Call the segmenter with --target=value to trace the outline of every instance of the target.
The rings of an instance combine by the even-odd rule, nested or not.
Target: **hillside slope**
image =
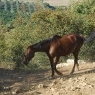
[[[43,3],[48,3],[52,6],[66,6],[70,4],[70,2],[74,1],[78,1],[79,0],[18,0],[21,2],[30,2],[41,3],[43,1]],[[15,1],[17,0],[12,0]],[[0,0],[2,1],[4,0]]]
[[[18,73],[14,71],[9,69],[5,69],[0,67],[0,95],[5,95],[6,92],[6,95],[38,95],[95,95],[95,63],[86,63],[84,64],[80,64],[80,71],[77,71],[77,69],[73,75],[71,75],[69,74],[73,66],[73,65],[66,66],[58,68],[63,74],[63,76],[59,77],[61,76],[55,75],[56,76],[52,79],[50,79],[47,77],[51,74],[51,70],[47,70],[43,71],[43,70],[31,72],[20,72]]]

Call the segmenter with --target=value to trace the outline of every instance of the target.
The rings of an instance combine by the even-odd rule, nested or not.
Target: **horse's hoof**
[[[71,72],[70,75],[73,75],[73,72]]]
[[[60,75],[61,76],[63,76],[62,72]]]
[[[74,74],[71,72],[70,75],[71,76]]]

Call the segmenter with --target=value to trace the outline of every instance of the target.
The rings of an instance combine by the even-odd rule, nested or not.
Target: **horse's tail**
[[[89,38],[84,38],[84,43],[90,42],[90,41],[94,40],[95,36],[95,31],[91,33]]]

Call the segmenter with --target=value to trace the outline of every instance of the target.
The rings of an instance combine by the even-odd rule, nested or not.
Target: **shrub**
[[[6,30],[7,30],[7,27],[5,26],[2,27],[2,25],[0,26],[2,31],[4,30],[6,31],[3,33],[3,35],[1,31],[0,38],[1,51],[0,51],[2,54],[1,60],[2,59],[4,55],[4,57],[7,61],[12,62],[16,64],[16,67],[20,67],[18,66],[22,63],[23,57],[23,56],[27,47],[25,46],[33,44],[57,34],[62,36],[68,34],[74,33],[81,34],[85,37],[89,37],[90,33],[95,29],[95,14],[94,10],[92,14],[89,14],[89,12],[85,12],[89,10],[87,10],[84,12],[85,13],[76,11],[77,9],[77,5],[76,8],[74,5],[74,8],[70,7],[67,9],[61,9],[63,8],[52,10],[48,9],[44,10],[40,9],[42,10],[36,12],[32,14],[30,18],[24,15],[23,16],[20,14],[17,15],[16,19],[11,22],[12,26],[12,27],[8,33]],[[95,45],[93,40],[91,43],[84,44],[79,55],[79,58],[87,60],[89,57],[89,61],[95,61],[94,59],[95,57],[91,55],[94,54],[94,49]],[[42,53],[36,53],[36,55],[35,57],[29,66],[32,68],[35,67],[44,68],[40,66],[43,66],[48,65],[49,61],[46,55]],[[78,5],[78,7],[83,6],[84,6],[84,3],[82,3]],[[70,55],[69,57],[71,58],[72,56]],[[93,0],[90,2],[89,2],[90,4]],[[89,9],[90,11],[93,9]],[[65,59],[66,60],[67,56]],[[86,9],[86,6],[85,7]]]

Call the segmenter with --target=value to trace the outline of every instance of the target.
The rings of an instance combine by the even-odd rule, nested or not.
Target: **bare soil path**
[[[69,74],[73,66],[74,65],[65,66],[61,68],[57,68],[64,74],[61,77],[56,74],[55,73],[55,77],[53,79],[49,79],[48,77],[51,73],[51,70],[38,71],[32,72],[27,72],[23,71],[19,72],[19,73],[13,70],[8,69],[0,68],[0,95],[95,95],[95,63],[86,63],[84,64],[80,64],[80,71],[77,71],[77,69],[73,75],[71,75]]]

